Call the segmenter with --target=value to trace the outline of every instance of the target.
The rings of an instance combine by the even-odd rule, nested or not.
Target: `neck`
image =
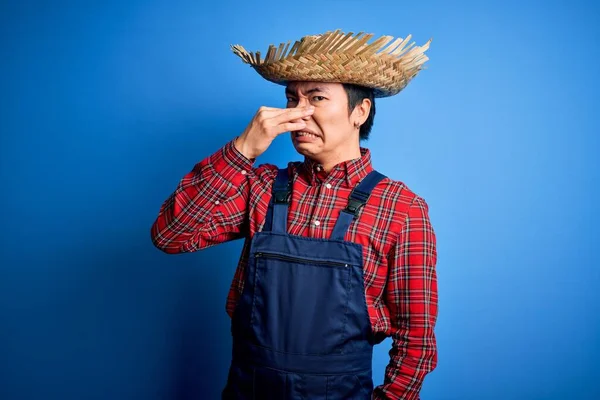
[[[346,151],[336,151],[332,154],[328,154],[317,158],[311,158],[312,161],[319,163],[322,165],[325,172],[329,172],[338,164],[350,160],[362,157],[359,144]]]

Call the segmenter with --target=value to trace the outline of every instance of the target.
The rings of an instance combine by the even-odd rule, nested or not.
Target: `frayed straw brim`
[[[312,35],[306,36],[295,42],[288,53],[290,42],[280,44],[278,48],[271,44],[263,60],[259,51],[254,53],[246,51],[241,45],[231,45],[232,51],[246,63],[250,65],[264,78],[275,83],[285,85],[291,81],[307,81],[348,83],[373,88],[376,97],[385,97],[397,94],[416,76],[428,59],[424,53],[429,48],[432,38],[422,46],[414,46],[414,42],[408,45],[411,36],[395,39],[391,36],[383,36],[370,44],[366,44],[374,35],[361,32],[353,36],[352,32],[345,34],[339,30],[327,32],[321,35]]]

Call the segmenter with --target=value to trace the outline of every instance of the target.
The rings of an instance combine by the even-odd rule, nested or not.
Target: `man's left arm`
[[[428,215],[428,206],[423,198],[416,196],[411,204],[406,221],[388,258],[388,279],[385,296],[385,301],[390,313],[392,345],[390,352],[390,361],[386,368],[384,383],[374,389],[373,399],[418,400],[423,381],[426,375],[437,366],[437,349],[434,331],[438,310],[438,301],[436,267],[437,255],[435,234]]]

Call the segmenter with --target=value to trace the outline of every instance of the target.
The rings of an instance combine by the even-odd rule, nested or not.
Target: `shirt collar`
[[[302,170],[306,179],[311,186],[318,185],[325,182],[329,183],[335,186],[342,185],[352,188],[363,178],[370,173],[373,169],[371,161],[371,154],[369,148],[360,147],[361,157],[341,162],[335,165],[329,173],[325,172],[322,165],[305,156],[304,162],[302,164]]]

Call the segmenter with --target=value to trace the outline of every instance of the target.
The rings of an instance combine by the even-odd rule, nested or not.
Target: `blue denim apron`
[[[227,384],[222,394],[223,399],[249,400],[336,399],[371,399],[373,389],[372,374],[372,353],[374,342],[366,304],[363,273],[362,245],[344,240],[345,234],[360,208],[366,204],[372,190],[385,176],[374,170],[352,190],[348,205],[341,213],[335,225],[330,239],[319,239],[287,234],[287,218],[291,187],[287,168],[279,169],[263,230],[256,233],[252,239],[246,272],[244,290],[232,316],[233,353]]]

